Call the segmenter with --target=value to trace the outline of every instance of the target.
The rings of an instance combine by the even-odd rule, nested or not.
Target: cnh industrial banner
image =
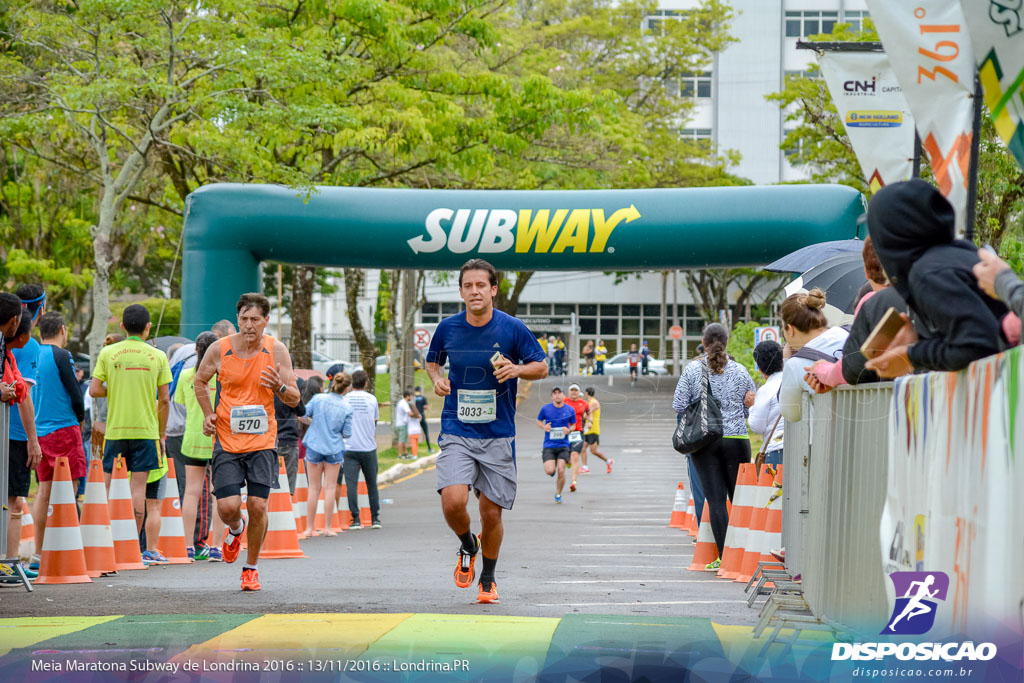
[[[853,52],[831,51],[819,55],[819,61],[825,81],[842,120],[867,183],[873,192],[888,184],[912,177],[915,133],[914,120],[886,54],[881,52]]]
[[[1008,147],[1020,166],[1024,169],[1024,3],[1019,0],[992,0],[988,2],[963,2],[963,8],[984,92],[985,102],[998,134]]]
[[[915,375],[897,380],[890,423],[887,495],[879,533],[885,572],[892,577],[915,574],[916,587],[893,579],[889,595],[893,613],[886,633],[914,635],[925,625],[938,636],[968,633],[978,638],[1002,630],[1019,633],[1024,587],[1019,568],[1024,566],[1024,522],[1019,513],[1019,497],[1024,487],[1024,403],[1020,389],[1024,363],[1021,346],[1006,353],[978,361],[961,372]],[[927,619],[900,615],[916,597],[942,604],[930,612],[934,630]]]
[[[895,2],[891,0],[867,0],[870,14],[917,125],[923,148],[930,161],[937,185],[956,210],[958,233],[963,233],[966,223],[971,141],[972,136],[975,65],[970,38],[960,3],[956,0],[918,0],[914,2]]]

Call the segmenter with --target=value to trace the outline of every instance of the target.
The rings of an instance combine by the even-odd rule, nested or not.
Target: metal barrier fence
[[[892,382],[854,387],[844,386],[826,395],[804,397],[802,421],[786,423],[785,439],[783,544],[786,548],[787,567],[791,574],[801,573],[804,596],[817,618],[843,630],[854,630],[857,624],[884,623],[888,615],[879,528],[886,491],[889,424],[892,402]]]

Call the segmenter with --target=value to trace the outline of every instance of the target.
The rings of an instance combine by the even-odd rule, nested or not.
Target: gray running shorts
[[[446,434],[442,434],[438,439],[441,450],[436,462],[438,492],[449,486],[464,485],[473,487],[478,495],[483,494],[490,500],[504,509],[511,509],[515,499],[517,487],[517,476],[513,453],[513,438],[475,439]]]

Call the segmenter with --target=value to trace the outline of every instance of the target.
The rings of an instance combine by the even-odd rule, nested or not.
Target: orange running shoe
[[[576,483],[577,482],[573,481],[570,486],[570,492],[575,492],[576,490]]]
[[[491,581],[486,588],[482,580],[479,585],[478,599],[477,600],[478,604],[499,604],[499,600],[495,582]]]
[[[241,576],[241,591],[260,591],[261,589],[258,572],[256,569],[247,568],[243,568]]]
[[[223,561],[227,563],[233,563],[237,558],[241,549],[241,534],[235,536],[228,531],[225,536],[222,546]],[[243,527],[241,533],[245,533],[245,520],[243,517]]]
[[[458,553],[458,558],[454,574],[455,583],[458,587],[463,588],[470,587],[475,577],[475,558],[481,547],[481,543],[478,534],[476,537],[476,550],[472,553],[468,553],[460,546]]]

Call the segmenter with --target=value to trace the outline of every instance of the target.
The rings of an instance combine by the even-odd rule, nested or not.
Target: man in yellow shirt
[[[145,342],[151,328],[149,311],[141,305],[131,304],[123,312],[121,326],[128,336],[124,341],[104,347],[98,357],[90,387],[91,397],[108,397],[108,414],[106,427],[103,466],[108,493],[116,456],[122,455],[129,472],[133,507],[140,532],[144,518],[147,482],[151,471],[167,467],[161,456],[170,401],[168,387],[172,379],[166,355]]]
[[[607,358],[607,348],[602,340],[598,340],[595,352],[596,370],[595,375],[604,375],[604,365]]]
[[[601,407],[600,403],[595,397],[595,387],[589,387],[585,390],[589,404],[589,416],[584,426],[584,445],[582,453],[582,463],[586,473],[590,472],[589,468],[586,463],[588,450],[594,455],[606,462],[606,472],[610,474],[615,460],[607,458],[598,450],[600,430],[600,423]]]

